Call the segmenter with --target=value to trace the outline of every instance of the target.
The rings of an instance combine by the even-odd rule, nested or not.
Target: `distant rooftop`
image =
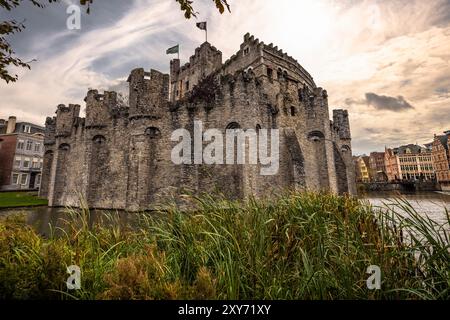
[[[436,137],[441,143],[444,147],[446,149],[448,149],[448,143],[450,135],[450,131],[446,131],[445,133],[444,131],[445,135],[436,136]]]
[[[45,133],[45,127],[28,122],[17,122],[16,117],[9,117],[8,120],[0,119],[0,134],[17,134],[21,133],[28,134],[34,134],[38,133],[43,134]]]
[[[402,146],[399,147],[394,149],[394,151],[395,153],[400,155],[409,154],[416,154],[423,153],[427,152],[427,149],[421,146],[414,144],[410,144]]]

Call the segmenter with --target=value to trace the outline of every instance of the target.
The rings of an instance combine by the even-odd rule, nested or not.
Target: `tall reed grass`
[[[91,224],[89,209],[76,210],[68,209],[65,227],[54,230],[49,238],[41,237],[19,217],[9,218],[0,222],[0,298],[7,299],[450,299],[450,217],[446,210],[447,222],[440,224],[419,214],[404,200],[399,200],[388,209],[374,208],[353,198],[313,193],[286,193],[273,200],[250,199],[245,202],[234,202],[207,196],[192,199],[198,208],[186,214],[174,206],[163,207],[159,212],[137,214],[137,226],[130,228],[119,223],[117,214],[105,215],[103,222]],[[66,267],[77,264],[82,270],[82,290],[68,291],[66,285]],[[366,269],[371,265],[378,265],[382,272],[381,290],[368,290]]]

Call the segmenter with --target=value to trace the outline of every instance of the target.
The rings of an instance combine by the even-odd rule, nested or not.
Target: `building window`
[[[15,173],[13,173],[12,178],[12,184],[14,185],[18,185],[19,183],[19,174]]]
[[[291,116],[296,116],[296,109],[293,105],[291,108]]]
[[[34,152],[40,152],[41,150],[41,144],[40,143],[36,143],[35,146],[34,150],[36,151]]]
[[[282,69],[280,68],[278,68],[277,71],[277,76],[278,80],[281,80],[283,75],[282,73]]]
[[[244,48],[243,53],[244,56],[248,55],[250,51],[250,48],[247,46],[248,47]]]
[[[23,161],[23,167],[25,168],[29,168],[30,166],[30,160],[29,158],[25,158]]]
[[[41,175],[40,174],[36,176],[36,184],[35,182],[36,186],[40,186],[41,182]]]
[[[186,81],[185,87],[186,85],[186,91],[189,91],[189,81]]]
[[[32,164],[32,168],[35,169],[39,169],[39,159],[35,158],[34,157]]]
[[[26,149],[27,151],[31,151],[32,150],[33,142],[31,141],[27,141]]]
[[[19,140],[18,142],[17,149],[22,150],[24,149],[24,142],[23,140]]]
[[[145,130],[145,135],[146,135],[151,139],[156,139],[161,137],[161,133],[160,129],[159,129],[155,127],[150,127]]]
[[[19,157],[15,157],[14,165],[14,167],[19,168],[20,168],[21,164],[21,158]]]
[[[267,68],[267,75],[270,80],[274,79],[273,78],[273,70],[271,68]]]
[[[20,184],[22,185],[26,185],[28,181],[28,174],[23,174],[21,175]]]
[[[24,133],[31,133],[31,126],[29,125],[24,125],[23,130]]]

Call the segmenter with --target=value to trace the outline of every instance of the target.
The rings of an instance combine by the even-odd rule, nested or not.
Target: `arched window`
[[[308,134],[308,140],[315,142],[320,141],[324,139],[326,139],[325,138],[324,134],[320,131],[313,131]]]
[[[341,152],[346,153],[350,151],[352,149],[347,145],[343,145],[341,148]]]
[[[64,143],[59,146],[59,150],[66,151],[70,151],[70,145],[65,143]]]
[[[98,145],[101,145],[105,143],[106,142],[106,138],[104,136],[100,135],[96,135],[93,139],[93,142]]]
[[[283,74],[282,70],[283,69],[279,68],[277,70],[277,78],[280,80],[282,78]]]
[[[236,122],[232,122],[228,124],[226,128],[227,130],[240,129],[240,125]]]
[[[161,137],[161,133],[160,129],[159,129],[155,127],[150,127],[145,130],[145,135],[146,135],[151,139],[156,139]]]

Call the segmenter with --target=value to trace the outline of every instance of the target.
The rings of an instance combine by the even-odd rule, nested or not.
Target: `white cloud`
[[[233,13],[220,15],[210,1],[197,1],[193,2],[199,14],[198,21],[208,20],[209,41],[222,51],[225,59],[237,51],[245,33],[250,32],[266,43],[272,42],[294,57],[313,75],[317,84],[328,90],[331,107],[349,107],[356,152],[369,152],[373,147],[382,150],[384,146],[408,142],[428,142],[433,135],[450,127],[450,119],[446,117],[450,102],[448,92],[443,94],[450,86],[450,3],[445,0],[340,1],[336,0],[230,0]],[[108,70],[119,69],[124,65],[139,66],[137,61],[151,61],[165,67],[162,71],[167,72],[170,56],[165,55],[166,48],[179,42],[181,46],[181,57],[185,62],[197,46],[204,40],[204,33],[195,27],[195,20],[185,21],[177,4],[171,0],[136,0],[132,9],[120,19],[110,25],[74,36],[67,30],[54,33],[47,38],[37,35],[31,45],[40,59],[29,72],[22,70],[19,82],[15,84],[0,84],[0,116],[5,117],[12,113],[23,119],[42,123],[47,115],[51,115],[58,103],[81,103],[87,88],[106,88],[119,85],[119,81],[109,75]],[[363,103],[346,106],[345,100],[363,101],[366,93],[395,97],[402,96],[415,108],[398,113],[376,110]],[[63,52],[53,51],[63,41],[68,44]],[[105,66],[99,67],[94,65],[101,59],[106,59]],[[118,78],[126,78],[128,70]],[[145,68],[155,67],[149,64]]]

